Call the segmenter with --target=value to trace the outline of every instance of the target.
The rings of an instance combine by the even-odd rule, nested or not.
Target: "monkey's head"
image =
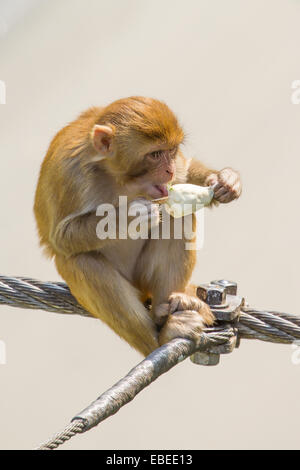
[[[166,104],[154,99],[141,97],[132,97],[119,100],[105,108],[93,128],[91,134],[93,146],[97,153],[94,160],[101,160],[101,165],[105,165],[107,171],[116,178],[119,184],[125,185],[129,183],[135,183],[136,193],[152,199],[164,197],[168,194],[166,185],[175,178],[175,161],[179,146],[183,140],[184,134],[175,116]]]

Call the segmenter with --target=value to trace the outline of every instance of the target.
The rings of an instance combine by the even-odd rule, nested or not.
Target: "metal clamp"
[[[239,319],[240,311],[244,303],[244,298],[237,296],[237,283],[232,281],[224,280],[215,281],[208,284],[199,285],[197,289],[197,296],[209,305],[216,319],[216,324],[224,327],[229,326],[235,329],[237,323]],[[239,340],[237,334],[223,344],[212,348],[207,352],[195,352],[190,358],[192,362],[196,364],[210,366],[219,364],[221,354],[227,354],[232,352],[235,348],[239,346]]]

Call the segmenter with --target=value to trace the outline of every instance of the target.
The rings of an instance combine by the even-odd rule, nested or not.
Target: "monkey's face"
[[[147,152],[136,166],[135,173],[132,177],[134,178],[137,185],[137,189],[145,196],[154,199],[162,198],[168,196],[167,184],[171,182],[174,178],[176,169],[175,160],[177,152],[177,147],[169,149],[170,148],[164,148],[156,147],[156,149]]]
[[[184,133],[172,111],[163,103],[153,99],[138,97],[131,97],[113,103],[104,110],[99,123],[94,126],[92,133],[93,146],[100,158],[104,159],[101,164],[105,166],[107,170],[123,188],[125,192],[130,190],[131,194],[135,193],[155,200],[168,196],[167,183],[171,182],[175,175],[175,160],[178,149],[183,140]]]
[[[114,136],[114,130],[109,127],[96,125],[94,129],[94,145],[102,156],[100,160],[101,163],[121,187],[123,192],[131,196],[140,196],[152,199],[160,199],[168,196],[167,184],[171,182],[175,177],[176,165],[176,158],[181,139],[174,131],[176,137],[168,142],[163,142],[157,139],[153,139],[129,129],[125,137],[116,133]]]

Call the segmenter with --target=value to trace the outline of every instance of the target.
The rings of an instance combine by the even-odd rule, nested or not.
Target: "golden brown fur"
[[[214,172],[195,160],[188,161],[179,149],[184,137],[183,132],[175,116],[164,103],[150,98],[132,97],[116,101],[105,108],[95,107],[81,114],[79,118],[62,129],[53,140],[43,162],[37,187],[34,208],[41,245],[49,257],[54,257],[58,271],[68,284],[73,294],[86,309],[109,325],[113,330],[144,355],[170,339],[179,336],[196,339],[199,332],[205,324],[212,324],[213,317],[208,307],[194,297],[195,291],[188,283],[195,264],[195,252],[185,250],[185,239],[179,240],[173,239],[165,240],[99,239],[96,234],[96,228],[99,221],[96,210],[100,203],[111,203],[118,209],[118,196],[127,196],[130,203],[142,197],[146,203],[164,193],[166,182],[187,182],[203,185],[217,182],[216,197],[220,202],[228,202],[240,195],[240,186],[237,174],[231,169],[221,172]],[[153,301],[152,315],[145,307],[143,302],[149,295]],[[158,210],[149,202],[149,210]]]

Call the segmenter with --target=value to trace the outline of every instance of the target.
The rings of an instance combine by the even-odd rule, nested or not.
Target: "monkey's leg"
[[[181,219],[175,219],[163,212],[163,217],[159,231],[154,232],[158,239],[152,238],[148,239],[141,253],[136,265],[135,276],[136,282],[141,291],[149,292],[152,296],[153,314],[157,316],[157,307],[169,302],[170,295],[174,293],[185,293],[196,262],[196,252],[193,250],[188,250],[187,242],[195,242],[196,224],[196,219],[194,215],[186,216]]]
[[[161,240],[149,239],[145,245],[136,265],[135,274],[136,283],[141,290],[148,292],[152,295],[152,299],[153,309],[164,302],[167,302],[170,295],[174,292],[180,292],[184,293],[193,270],[195,263],[195,252],[185,250],[185,240]]]
[[[55,261],[58,271],[68,284],[72,293],[81,305],[93,315],[103,321],[132,346],[144,355],[148,355],[152,351],[159,346],[158,341],[158,334],[156,326],[142,302],[140,292],[134,287],[99,253],[82,254],[68,258],[57,256]]]
[[[151,293],[153,298],[152,302],[153,316],[155,322],[159,325],[163,325],[159,337],[160,345],[176,337],[183,337],[197,340],[199,334],[205,326],[213,324],[214,318],[212,313],[207,305],[195,296],[195,287],[188,283],[195,264],[195,252],[186,249],[185,240],[169,239],[171,240],[149,240],[146,245],[140,258],[138,263],[137,276],[138,274],[141,289],[145,289]]]

